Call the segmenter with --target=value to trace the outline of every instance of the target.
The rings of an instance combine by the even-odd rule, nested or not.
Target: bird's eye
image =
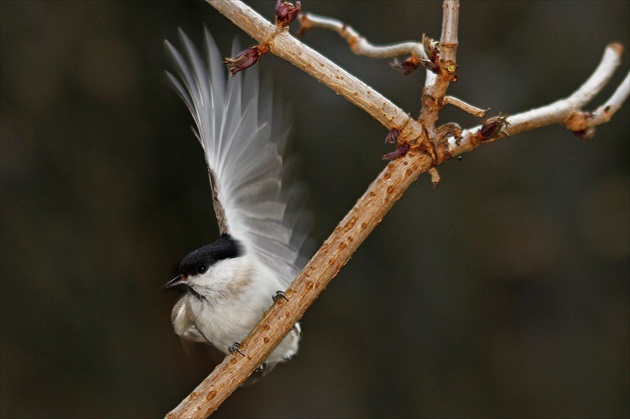
[[[204,264],[197,266],[197,272],[198,274],[202,274],[206,272],[207,268],[206,265],[202,265]]]

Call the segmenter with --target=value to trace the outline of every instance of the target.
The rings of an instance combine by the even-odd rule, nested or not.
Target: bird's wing
[[[196,123],[196,134],[204,150],[212,188],[214,207],[221,233],[229,233],[257,255],[288,286],[302,266],[303,260],[299,253],[307,236],[308,218],[298,184],[288,185],[288,173],[282,155],[290,129],[283,117],[282,108],[274,104],[271,87],[266,83],[260,84],[257,65],[226,80],[226,71],[218,49],[209,32],[205,30],[204,56],[202,57],[188,37],[180,29],[179,34],[183,47],[181,53],[165,40],[166,52],[180,78],[166,72],[168,81],[185,102]]]

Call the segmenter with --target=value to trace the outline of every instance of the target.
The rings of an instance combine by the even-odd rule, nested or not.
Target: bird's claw
[[[272,298],[275,303],[278,299],[282,298],[286,300],[287,301],[289,301],[287,297],[285,295],[284,291],[276,291],[276,293]]]
[[[245,356],[245,354],[241,351],[239,349],[240,345],[241,346],[240,342],[235,342],[231,345],[233,346],[228,347],[228,350],[231,355],[233,352],[237,352],[243,356]]]

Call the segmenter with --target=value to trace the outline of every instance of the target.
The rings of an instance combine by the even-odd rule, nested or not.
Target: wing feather
[[[294,181],[291,185],[283,163],[282,154],[285,148],[289,130],[282,108],[276,105],[268,79],[260,81],[257,66],[226,80],[226,72],[218,49],[211,35],[206,29],[202,56],[184,32],[180,30],[181,53],[171,43],[165,41],[166,54],[179,78],[167,71],[167,80],[184,102],[192,114],[196,128],[195,133],[204,151],[212,189],[214,206],[221,232],[231,234],[252,251],[288,286],[304,263],[304,257],[300,251],[308,235],[308,214],[304,209],[301,188]],[[233,48],[235,55],[239,47],[235,44]]]

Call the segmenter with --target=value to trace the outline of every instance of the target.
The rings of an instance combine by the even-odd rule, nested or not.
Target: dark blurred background
[[[428,176],[422,176],[398,203],[303,318],[304,335],[299,355],[254,386],[238,390],[216,413],[217,417],[623,417],[629,416],[629,115],[627,103],[592,141],[582,141],[560,126],[546,127],[492,144],[440,167],[440,189],[433,191]],[[170,327],[170,311],[177,295],[157,293],[183,254],[215,239],[217,232],[202,152],[190,130],[192,120],[177,96],[163,82],[165,38],[176,41],[178,26],[199,43],[205,23],[226,55],[235,36],[246,46],[255,43],[203,1],[1,1],[1,417],[159,417],[178,404],[213,368],[211,360],[186,357]],[[630,1],[464,2],[460,18],[459,79],[449,92],[494,113],[517,113],[569,95],[591,74],[608,42],[620,41],[629,46]],[[316,215],[313,236],[320,245],[383,167],[385,129],[335,93],[284,61],[269,55],[261,63],[295,113],[293,150],[302,156],[302,177],[310,186],[310,207]],[[422,33],[440,38],[441,2],[303,1],[303,9],[341,19],[377,44],[421,38]],[[383,61],[354,56],[336,34],[312,29],[304,41],[417,116],[424,72],[402,77]],[[455,109],[446,109],[440,119],[471,127],[479,121]],[[621,69],[592,106],[600,105],[629,70],[627,51]],[[257,2],[252,6],[271,20],[275,2]]]

